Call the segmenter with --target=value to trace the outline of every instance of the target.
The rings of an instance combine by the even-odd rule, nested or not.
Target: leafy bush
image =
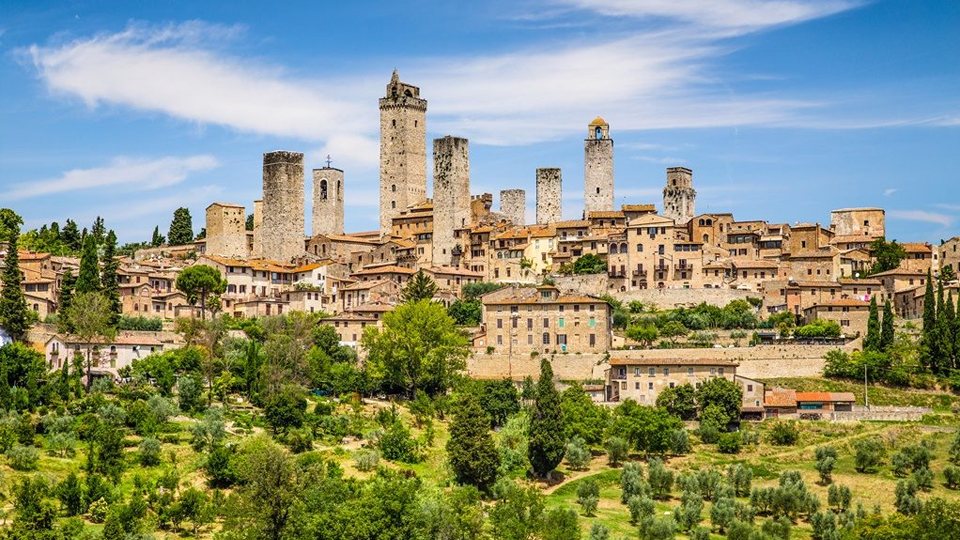
[[[572,469],[579,470],[583,470],[587,468],[592,457],[591,453],[583,439],[575,435],[566,446],[565,458]]]
[[[820,483],[826,485],[832,481],[832,472],[835,466],[837,456],[837,452],[835,448],[830,446],[825,446],[816,448],[815,455],[816,462],[815,466],[820,476]]]
[[[773,444],[781,446],[792,446],[798,442],[800,433],[796,423],[791,421],[775,421],[772,426],[770,433],[770,439]]]
[[[134,316],[122,315],[118,323],[118,330],[149,331],[162,331],[162,319],[158,318],[150,318],[143,316]]]
[[[686,429],[674,429],[671,434],[671,450],[674,455],[685,455],[690,452],[691,447],[688,434]]]
[[[35,448],[31,446],[25,446],[16,444],[7,450],[6,455],[9,461],[9,465],[15,470],[20,471],[31,471],[37,469],[39,458],[39,451]]]
[[[357,469],[362,472],[369,472],[375,470],[379,464],[380,454],[375,450],[370,449],[366,450],[359,450],[355,458]]]
[[[600,491],[598,483],[594,480],[589,478],[582,481],[577,489],[577,500],[586,516],[592,516],[596,511],[599,499]]]
[[[609,465],[616,466],[628,457],[629,449],[629,444],[625,439],[614,436],[608,439],[606,447],[607,451]]]
[[[158,465],[161,461],[161,445],[160,441],[154,438],[145,438],[140,441],[139,447],[138,460],[141,465],[146,466],[153,466]]]
[[[411,438],[409,430],[399,421],[394,423],[382,434],[377,442],[378,448],[384,458],[393,461],[409,463],[414,463],[419,462],[420,458],[416,442]]]
[[[300,453],[312,450],[313,446],[313,431],[308,427],[305,426],[300,428],[290,430],[286,435],[286,442],[293,453]]]
[[[737,454],[740,452],[741,444],[741,439],[739,434],[735,432],[721,434],[718,441],[718,450],[723,453],[730,454]]]
[[[881,464],[885,453],[885,449],[883,443],[879,438],[873,437],[869,437],[855,442],[855,469],[860,473],[872,472]]]
[[[946,482],[946,486],[950,489],[960,489],[960,468],[952,465],[949,465],[944,468],[943,472]]]
[[[91,520],[95,523],[103,523],[106,519],[109,509],[109,505],[103,498],[99,498],[88,506],[88,512]]]

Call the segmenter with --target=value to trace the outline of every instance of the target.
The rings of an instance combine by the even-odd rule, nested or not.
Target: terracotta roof
[[[365,268],[352,273],[351,275],[370,275],[392,273],[404,274],[408,275],[417,273],[417,271],[412,269],[393,265],[388,265],[372,268]]]
[[[685,366],[690,365],[732,367],[739,367],[739,361],[728,359],[710,359],[706,358],[682,359],[642,358],[619,358],[611,357],[609,361],[610,365],[624,366],[633,365],[647,365],[645,366],[658,365]],[[616,352],[612,350],[612,355]]]
[[[900,245],[902,246],[906,252],[911,253],[932,253],[932,245],[925,243],[904,243]]]
[[[207,208],[209,208],[212,206],[235,207],[233,208],[245,208],[243,207],[245,206],[233,203],[214,202],[214,203],[209,204]]]
[[[655,212],[656,208],[654,204],[625,204],[621,206],[622,212]]]
[[[860,234],[858,235],[838,235],[834,237],[831,241],[832,244],[843,243],[861,242],[872,243],[875,237],[865,234]]]
[[[737,268],[778,268],[778,263],[774,261],[759,260],[735,261],[731,262],[733,266]]]
[[[377,320],[375,317],[354,312],[342,312],[341,314],[328,317],[323,319],[324,322],[329,321],[363,321],[374,322]]]
[[[553,223],[554,228],[558,229],[563,228],[579,228],[581,227],[585,228],[590,226],[590,222],[587,220],[567,220]]]
[[[802,288],[825,288],[836,287],[840,285],[836,282],[828,281],[806,280],[796,280],[792,283]]]
[[[324,235],[332,241],[354,243],[358,243],[379,245],[381,243],[379,240],[375,240],[353,236],[347,235]]]
[[[341,288],[341,290],[362,290],[369,289],[385,284],[396,284],[392,281],[386,280],[375,280],[373,281],[359,282],[348,285]]]
[[[588,125],[591,126],[603,126],[608,125],[606,121],[602,118],[598,116]]]
[[[774,388],[775,389],[766,390],[764,394],[764,407],[796,407],[796,393],[794,389]]]
[[[838,280],[843,286],[857,286],[861,285],[868,286],[881,286],[882,284],[881,280],[870,278],[856,279],[846,278],[842,278]]]
[[[855,398],[854,394],[849,392],[796,392],[796,402],[854,402]]]
[[[920,270],[910,270],[898,267],[894,269],[883,272],[872,274],[871,277],[875,278],[879,277],[894,276],[925,276],[926,273]]]
[[[397,306],[381,302],[374,303],[368,303],[353,307],[346,310],[348,312],[356,312],[360,313],[375,312],[388,312],[394,310]]]
[[[23,261],[30,260],[38,260],[45,259],[50,257],[49,253],[36,252],[32,252],[24,250],[18,250],[18,256],[19,260]]]
[[[806,308],[805,311],[809,309],[815,309],[821,307],[869,307],[870,302],[852,298],[846,298],[844,299],[838,299],[825,302]]]
[[[624,213],[621,211],[589,211],[588,214],[588,219],[618,218],[624,218]]]
[[[463,268],[457,268],[446,266],[442,266],[438,267],[432,267],[423,270],[436,274],[447,274],[476,277],[483,277],[485,273],[470,270]]]

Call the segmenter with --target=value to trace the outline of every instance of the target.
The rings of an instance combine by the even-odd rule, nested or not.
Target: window
[[[595,317],[590,317],[589,320],[589,325],[591,328],[594,327],[596,322]]]
[[[549,345],[550,343],[550,336],[548,332],[544,332],[542,335],[542,344],[545,345]]]
[[[749,392],[753,392],[754,390],[754,388],[752,384],[748,384],[747,387],[747,391]]]
[[[648,376],[652,376],[651,377],[655,376],[655,368],[652,367],[648,369]]]
[[[663,369],[663,374],[664,376],[668,376],[670,375],[670,371],[669,368],[665,367]]]
[[[532,330],[533,328],[533,320],[532,318],[528,318],[527,321],[527,328],[528,330]]]
[[[636,382],[635,384],[635,388],[636,390],[640,390],[640,382]]]
[[[649,382],[648,385],[648,390],[653,390],[654,388],[654,384],[653,382]]]
[[[543,328],[549,328],[549,318],[544,317],[543,320]]]
[[[641,368],[637,367],[635,367],[634,370],[634,375],[636,376],[640,376],[641,374]]]
[[[533,345],[533,336],[532,334],[528,334],[527,339],[527,344],[529,345]]]
[[[710,371],[710,375],[712,376],[716,374],[716,369],[715,367],[711,367],[709,371]]]
[[[718,370],[719,375],[722,376],[724,375],[724,368],[720,367]]]
[[[694,368],[692,367],[688,367],[687,370],[687,375],[689,376],[693,376],[694,374]]]
[[[497,338],[497,343],[498,345],[502,345],[503,343],[503,337],[502,335],[498,335]]]
[[[594,334],[590,334],[589,337],[589,346],[592,347],[596,346],[596,335]]]
[[[669,382],[669,386],[670,388],[674,388],[675,386],[675,382],[671,382],[673,381]]]
[[[503,320],[501,319],[497,319],[497,327],[498,329],[502,329],[503,327]]]

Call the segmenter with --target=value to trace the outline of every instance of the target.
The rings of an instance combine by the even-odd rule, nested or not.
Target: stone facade
[[[247,243],[245,206],[226,203],[213,203],[206,208],[206,244],[205,253],[218,256],[244,258],[248,257]]]
[[[253,225],[253,243],[251,253],[251,258],[261,258],[263,251],[262,240],[263,242],[263,199],[254,200]]]
[[[313,169],[312,235],[322,234],[327,235],[344,235],[344,211],[343,190],[344,174],[342,170],[329,167],[318,169]]]
[[[549,224],[561,221],[562,217],[562,191],[561,168],[537,168],[536,173],[536,224]]]
[[[831,229],[837,236],[864,236],[870,239],[878,238],[885,235],[885,211],[881,208],[845,208],[831,211]]]
[[[469,174],[469,148],[467,139],[449,136],[434,140],[433,151],[434,172],[433,189],[433,264],[444,267],[450,265],[457,244],[454,235],[454,230],[469,225],[471,214],[470,179]]]
[[[591,212],[598,211],[612,211],[614,206],[614,145],[609,133],[609,125],[602,118],[598,117],[588,125],[588,136],[584,143],[584,190],[585,216]]]
[[[960,274],[960,236],[955,236],[947,240],[943,241],[939,247],[939,255],[940,271],[942,272],[945,268],[950,267],[954,274]]]
[[[386,90],[386,96],[379,100],[380,116],[380,229],[382,235],[389,235],[392,227],[392,219],[410,206],[418,204],[426,200],[426,119],[427,101],[419,97],[419,88],[399,81],[398,74],[395,70]]]
[[[682,167],[667,168],[667,179],[666,186],[663,191],[663,215],[672,219],[679,224],[686,224],[695,214],[695,202],[696,192],[692,186],[692,170]]]
[[[526,204],[525,191],[521,189],[500,190],[500,212],[516,226],[523,226],[526,221],[525,213],[526,211]]]
[[[304,170],[302,153],[283,151],[277,151],[264,154],[263,177],[263,193],[262,254],[263,258],[284,262],[288,262],[304,254],[305,234]]]

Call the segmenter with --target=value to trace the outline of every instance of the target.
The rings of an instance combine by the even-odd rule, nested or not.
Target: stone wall
[[[562,220],[562,191],[561,168],[537,168],[536,173],[536,224],[548,224],[557,222]]]
[[[593,275],[561,276],[555,278],[557,286],[564,291],[574,290],[584,294],[599,296],[608,294],[625,303],[636,300],[651,306],[655,306],[660,309],[672,309],[678,307],[692,307],[704,302],[710,305],[722,307],[734,300],[744,300],[751,296],[759,296],[756,292],[725,288],[689,288],[639,289],[622,292],[611,290],[609,286],[609,280],[606,274],[591,274]]]
[[[487,354],[483,352],[476,352],[467,359],[467,369],[471,377],[483,379],[496,379],[510,377],[515,380],[521,380],[528,376],[533,377],[535,381],[539,376],[541,356],[513,355],[512,359],[506,354]],[[604,361],[606,356],[602,354],[574,354],[555,354],[549,356],[555,376],[561,380],[575,380],[602,379],[607,365]]]
[[[396,72],[387,87],[386,96],[379,100],[380,114],[380,229],[382,234],[389,235],[392,229],[392,219],[409,206],[423,202],[426,198],[427,167],[426,162],[426,119],[427,101],[419,98],[419,88],[398,81]]]
[[[455,229],[468,225],[471,217],[471,207],[469,168],[469,148],[467,139],[449,136],[434,140],[433,157],[434,166],[433,195],[433,264],[440,266],[450,266],[452,259],[452,253],[456,243],[454,236]]]
[[[525,191],[521,189],[500,190],[500,212],[513,223],[518,226],[523,226],[526,222],[525,211],[526,213],[526,206]]]
[[[223,203],[213,203],[206,208],[206,245],[205,254],[231,258],[239,258],[244,259],[248,256],[247,247],[245,206]]]
[[[344,231],[344,218],[343,191],[344,175],[342,170],[334,168],[327,167],[312,170],[313,183],[312,210],[312,228],[311,237],[318,234],[331,235],[342,235]]]
[[[851,342],[842,347],[831,345],[763,345],[751,347],[676,349],[620,350],[610,351],[611,355],[618,358],[635,359],[679,360],[716,359],[734,360],[740,363],[737,374],[746,377],[760,379],[782,377],[808,377],[821,376],[824,363],[823,356],[832,349],[840,349],[850,353],[856,346],[856,342]]]
[[[304,251],[305,231],[304,173],[302,153],[283,151],[264,153],[263,176],[263,193],[262,254],[264,258],[286,262],[303,255]]]
[[[861,235],[873,238],[885,235],[885,211],[881,208],[850,208],[831,211],[831,221],[830,228],[837,236],[846,236]]]
[[[596,138],[593,132],[584,143],[584,197],[585,211],[613,211],[614,201],[614,144],[607,131],[603,128],[603,138]]]
[[[692,170],[682,167],[672,167],[667,169],[667,175],[666,186],[663,191],[663,215],[672,219],[679,224],[687,223],[695,214],[695,202],[696,192],[692,186]]]
[[[251,252],[251,258],[262,258],[263,248],[262,244],[263,240],[263,231],[262,227],[263,223],[263,200],[254,200],[253,223],[253,244]]]

